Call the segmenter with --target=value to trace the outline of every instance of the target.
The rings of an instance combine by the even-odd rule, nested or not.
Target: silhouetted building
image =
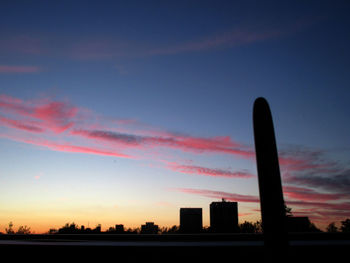
[[[158,232],[158,225],[155,225],[154,222],[146,222],[146,224],[145,225],[141,225],[141,234],[157,234]]]
[[[180,232],[185,233],[197,233],[201,232],[202,228],[202,208],[180,208]]]
[[[237,202],[228,202],[223,199],[222,202],[212,202],[210,205],[210,227],[211,231],[219,233],[228,233],[237,232],[238,230],[238,207]]]
[[[312,231],[312,225],[308,217],[287,217],[286,223],[288,232],[307,232]]]
[[[124,225],[122,224],[116,224],[115,227],[115,232],[118,233],[124,233]]]

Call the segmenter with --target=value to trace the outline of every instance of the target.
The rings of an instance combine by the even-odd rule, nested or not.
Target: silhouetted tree
[[[171,227],[161,227],[159,232],[161,233],[159,234],[171,234],[178,233],[179,231],[179,226],[174,225]]]
[[[16,234],[26,234],[26,235],[31,233],[30,228],[31,227],[27,227],[26,225],[24,226],[20,226],[17,231]]]
[[[212,229],[208,226],[204,226],[202,229],[201,233],[211,233],[212,231]]]
[[[261,222],[257,221],[258,222],[253,223],[246,221],[245,222],[239,225],[239,231],[242,233],[260,233],[261,231]]]
[[[260,220],[261,221],[256,221],[254,224],[255,229],[256,233],[262,233],[262,221]]]
[[[79,231],[78,225],[73,222],[74,223],[68,224],[70,223],[66,223],[65,226],[64,226],[58,230],[58,233],[63,234],[71,234],[78,233]]]
[[[179,226],[175,225],[173,226],[169,229],[168,233],[178,233],[179,231]]]
[[[9,222],[8,226],[10,227],[6,228],[5,227],[5,232],[8,234],[15,234],[14,230],[13,229],[13,225],[12,221],[10,222]]]
[[[109,227],[108,230],[105,231],[108,233],[115,233],[116,232],[115,227]]]
[[[326,229],[327,231],[328,232],[333,233],[338,232],[338,227],[336,227],[335,222],[333,222],[329,224]]]
[[[342,232],[350,232],[350,219],[345,219],[347,220],[341,221],[341,225],[342,224],[340,229],[341,229]]]
[[[51,228],[48,232],[48,234],[57,234],[58,232],[58,230],[53,228]]]
[[[287,217],[289,217],[293,216],[292,212],[292,208],[291,208],[286,205],[284,205],[285,209],[285,213]]]
[[[133,228],[129,228],[124,232],[127,234],[138,234],[142,231],[141,230],[140,228],[135,228],[131,229]]]
[[[323,232],[318,228],[317,228],[315,224],[311,222],[309,226],[309,232]]]
[[[93,229],[93,232],[96,233],[100,233],[101,231],[101,224],[97,224],[99,225],[96,225],[95,229]]]

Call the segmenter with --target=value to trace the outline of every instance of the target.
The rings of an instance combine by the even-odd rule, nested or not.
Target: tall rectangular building
[[[201,232],[202,228],[202,208],[180,208],[180,232],[185,233],[197,233]]]
[[[222,202],[212,202],[210,205],[210,227],[213,232],[220,233],[228,233],[237,232],[238,230],[238,206],[237,202],[231,202],[225,201],[223,198]]]

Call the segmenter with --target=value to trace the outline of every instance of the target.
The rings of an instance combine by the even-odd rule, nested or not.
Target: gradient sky
[[[252,109],[255,98],[262,96],[269,101],[275,126],[285,198],[295,216],[308,216],[319,228],[350,217],[350,106],[350,5],[348,1],[0,1],[0,232],[12,221],[15,227],[27,225],[38,234],[71,222],[92,227],[101,224],[103,230],[116,224],[123,224],[127,227],[138,227],[146,221],[152,221],[161,226],[179,225],[179,207],[203,207],[203,225],[209,225],[209,204],[222,198],[239,202],[239,222],[260,220],[258,191],[252,125]]]

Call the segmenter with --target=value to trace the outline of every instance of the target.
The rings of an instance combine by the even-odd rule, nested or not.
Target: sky
[[[274,121],[285,200],[295,216],[307,216],[322,230],[331,222],[338,224],[350,216],[350,125],[349,121],[350,81],[350,5],[348,1],[0,1],[0,231],[4,232],[10,221],[16,228],[26,224],[34,233],[42,233],[70,222],[91,227],[101,224],[103,230],[118,224],[133,228],[150,221],[162,226],[179,225],[179,208],[184,207],[203,207],[203,224],[209,226],[209,203],[223,199],[238,202],[239,222],[261,220],[253,135],[252,112],[254,100],[262,96],[268,100]]]

